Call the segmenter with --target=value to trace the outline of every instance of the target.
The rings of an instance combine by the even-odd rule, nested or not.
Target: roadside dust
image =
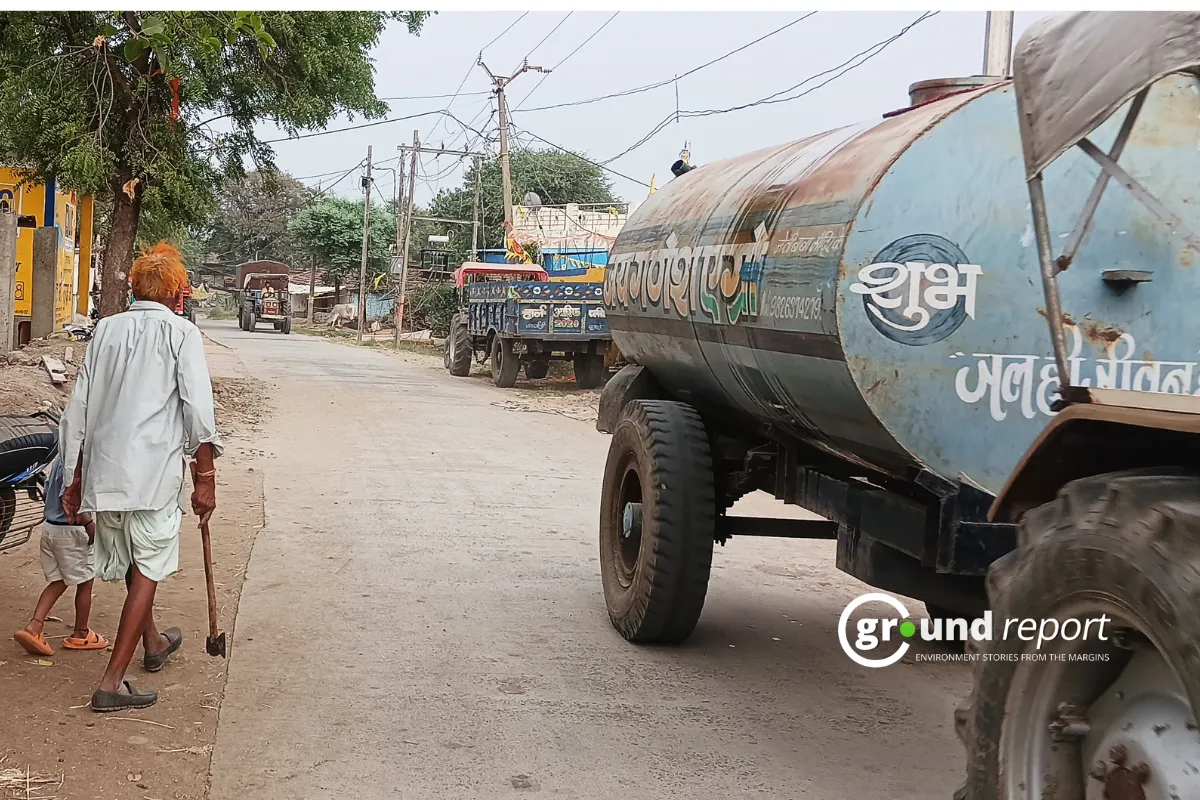
[[[492,387],[490,369],[485,365],[474,364],[468,378],[486,385],[496,391],[505,393],[506,397],[492,401],[492,405],[512,412],[554,414],[592,425],[596,422],[600,389],[586,390],[576,387],[570,362],[552,362],[550,374],[546,379],[527,380],[522,373],[513,389],[498,390]],[[399,352],[392,350],[390,338],[387,342],[365,341],[364,346],[384,352],[396,358],[434,370],[444,371],[443,354],[439,344],[424,345],[413,342],[403,342]],[[356,346],[354,331],[305,328],[293,328],[294,332],[318,336],[345,345]]]
[[[161,627],[179,626],[184,632],[183,648],[160,674],[144,673],[140,647],[126,677],[136,686],[159,690],[160,701],[149,710],[96,715],[86,706],[107,662],[108,652],[68,652],[60,648],[74,621],[73,590],[57,602],[45,631],[56,655],[43,660],[27,655],[10,636],[25,625],[44,583],[37,536],[21,547],[0,554],[0,595],[6,601],[0,609],[0,693],[8,710],[0,719],[0,797],[26,797],[25,774],[31,775],[30,798],[141,800],[200,800],[206,796],[210,759],[225,682],[227,661],[206,656],[207,612],[201,538],[190,510],[182,521],[180,571],[161,585],[156,600],[156,618]],[[263,384],[243,376],[213,378],[219,428],[227,443],[227,456],[218,462],[218,506],[211,523],[219,628],[230,636],[230,650],[237,648],[234,621],[251,546],[264,521],[262,473],[255,458],[245,457],[245,438],[265,404]],[[0,366],[0,398],[24,398],[2,407],[2,413],[29,413],[44,395],[38,381],[50,382],[43,368]],[[91,627],[113,642],[125,593],[123,585],[95,582]],[[61,407],[69,395],[50,386],[51,392],[62,394]],[[212,365],[215,346],[205,343]],[[83,344],[75,343],[76,358],[82,357]],[[19,773],[21,781],[5,781]]]

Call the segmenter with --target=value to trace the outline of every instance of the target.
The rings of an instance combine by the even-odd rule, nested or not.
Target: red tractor
[[[186,318],[194,324],[195,322],[195,313],[194,302],[192,296],[192,289],[189,283],[184,289],[174,310],[175,313]]]

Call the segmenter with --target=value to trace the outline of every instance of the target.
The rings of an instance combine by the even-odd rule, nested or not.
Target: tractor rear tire
[[[1104,797],[1147,796],[1140,790],[1124,794],[1137,770],[1120,764],[1128,748],[1132,767],[1141,729],[1152,724],[1159,753],[1144,758],[1156,787],[1186,782],[1195,788],[1195,764],[1200,764],[1200,742],[1172,717],[1179,714],[1192,727],[1200,709],[1200,533],[1200,476],[1180,470],[1157,468],[1113,473],[1073,481],[1060,490],[1057,499],[1025,514],[1020,523],[1018,548],[992,564],[987,581],[993,614],[993,637],[982,646],[986,656],[976,662],[975,682],[969,702],[955,713],[956,730],[967,751],[967,780],[955,796],[956,800],[989,800],[1007,796],[1004,787],[1020,784],[1029,797],[1091,798],[1092,781],[1101,781]],[[1034,647],[1017,636],[1001,637],[1009,619],[1074,619],[1085,612],[1094,620],[1100,612],[1111,616],[1106,641],[1089,640],[1087,652],[1107,652],[1107,662],[1044,665],[1019,659]],[[1083,739],[1048,731],[1068,713],[1090,721],[1089,738],[1102,752],[1091,764],[1082,760]],[[1158,677],[1146,689],[1145,666],[1156,667]],[[1171,757],[1155,764],[1165,751]]]
[[[548,360],[542,359],[527,361],[524,368],[526,378],[530,380],[538,380],[546,378],[548,374],[550,364]]]
[[[498,334],[494,337],[491,352],[491,370],[494,384],[500,388],[510,388],[514,386],[521,367],[519,358],[513,350],[512,340],[503,338]]]
[[[455,315],[451,322],[451,328],[446,341],[445,363],[447,368],[452,376],[459,377],[467,376],[470,371],[473,352],[473,346],[469,330],[467,325],[460,315]]]
[[[251,311],[247,315],[247,332],[251,332],[255,331],[258,320],[257,319],[255,312]]]
[[[605,381],[606,369],[603,355],[581,353],[574,356],[574,373],[577,386],[582,389],[593,389],[598,387]]]
[[[280,330],[283,334],[287,335],[291,333],[292,321],[291,316],[289,315],[285,317],[280,326]]]
[[[599,540],[601,571],[605,602],[612,625],[630,642],[679,644],[690,636],[701,614],[709,582],[716,527],[716,503],[713,465],[708,434],[698,413],[686,403],[639,400],[629,403],[618,422],[611,441],[603,481]]]

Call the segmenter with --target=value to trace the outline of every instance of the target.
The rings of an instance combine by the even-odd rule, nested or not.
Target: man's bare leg
[[[169,641],[157,628],[153,618],[153,606],[152,603],[141,635],[143,648],[146,654],[154,655],[163,651],[169,645]],[[126,574],[125,580],[127,588],[127,594],[131,589],[131,585],[134,568],[132,564]]]
[[[128,593],[122,611],[115,643],[110,661],[99,686],[101,692],[122,692],[125,673],[136,650],[139,639],[143,637],[147,625],[153,625],[152,616],[154,598],[158,583],[143,576],[134,565],[127,576]]]

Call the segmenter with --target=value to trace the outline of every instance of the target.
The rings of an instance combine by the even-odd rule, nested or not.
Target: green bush
[[[417,283],[407,288],[405,315],[406,319],[404,327],[415,331],[429,329],[435,337],[442,338],[448,334],[452,317],[458,309],[453,296],[453,284]]]

